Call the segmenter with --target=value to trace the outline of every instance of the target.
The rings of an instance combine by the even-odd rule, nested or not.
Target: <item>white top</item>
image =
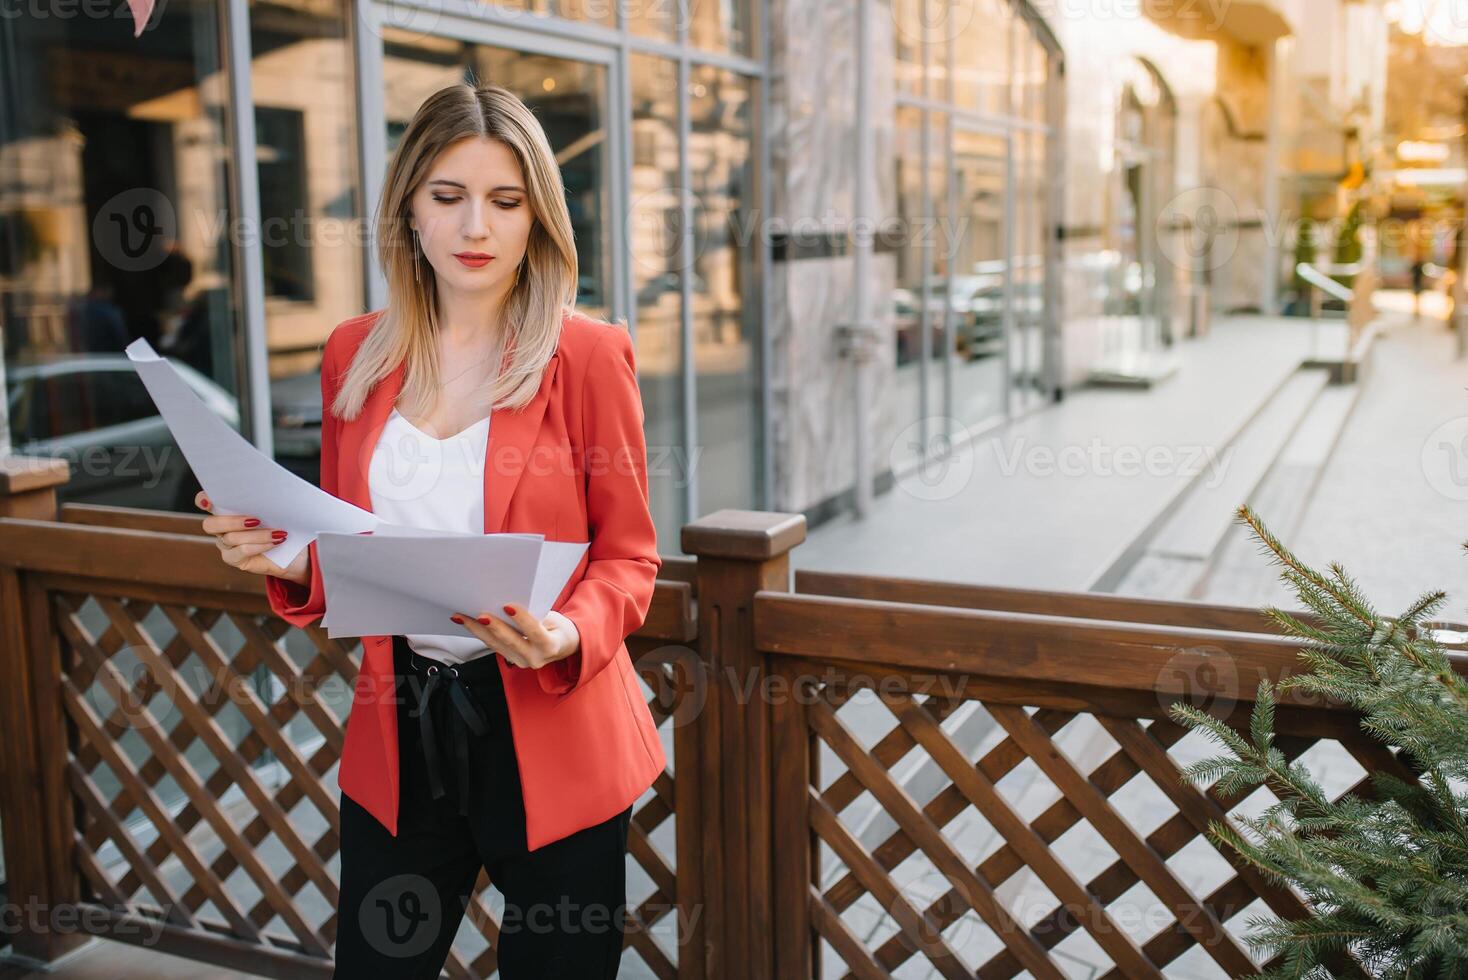
[[[373,513],[389,522],[432,529],[483,534],[484,471],[490,417],[486,417],[447,439],[436,439],[422,432],[394,408],[378,439],[369,466],[369,489]],[[444,612],[445,629],[460,632],[440,634],[404,634],[414,653],[442,662],[460,663],[492,652],[479,640],[449,620],[450,610]],[[462,610],[472,615],[480,610]]]

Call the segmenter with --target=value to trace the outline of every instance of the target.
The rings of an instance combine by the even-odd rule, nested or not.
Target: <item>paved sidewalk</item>
[[[113,940],[95,939],[65,958],[49,972],[31,972],[12,966],[0,968],[0,980],[121,980],[241,980],[255,975],[230,970],[160,953],[150,948]]]
[[[1275,534],[1305,561],[1321,569],[1339,560],[1381,612],[1396,615],[1424,592],[1443,588],[1450,596],[1438,615],[1445,620],[1468,621],[1468,556],[1461,544],[1468,539],[1468,360],[1456,359],[1456,340],[1440,319],[1414,319],[1405,313],[1393,317],[1394,327],[1378,341],[1373,366],[1338,442],[1301,507],[1298,490],[1289,498],[1266,482],[1254,506]],[[1236,528],[1226,539],[1216,568],[1200,598],[1213,602],[1297,605],[1244,528]]]
[[[867,519],[844,515],[815,528],[791,560],[801,568],[1064,590],[1085,590],[1140,536],[1195,474],[1218,480],[1228,462],[1226,443],[1311,352],[1315,325],[1296,318],[1231,317],[1217,320],[1209,336],[1178,344],[1178,373],[1152,390],[1078,389],[1061,401],[957,449],[949,466],[901,480],[893,490],[878,497]]]

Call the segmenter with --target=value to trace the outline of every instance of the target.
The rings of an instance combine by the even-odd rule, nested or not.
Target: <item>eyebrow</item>
[[[463,190],[467,189],[465,185],[456,181],[445,179],[436,179],[428,182],[429,186],[439,184],[449,186]],[[508,191],[524,193],[525,189],[518,185],[499,185],[490,189],[490,193],[495,193]]]

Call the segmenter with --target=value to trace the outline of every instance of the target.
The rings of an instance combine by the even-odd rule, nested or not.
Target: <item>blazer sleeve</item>
[[[578,652],[535,671],[544,692],[565,695],[578,689],[607,667],[648,614],[660,565],[655,525],[650,510],[643,406],[637,379],[632,339],[626,330],[617,326],[598,339],[589,358],[581,406],[589,539],[587,569],[558,610],[575,624],[581,638]]]
[[[270,606],[277,616],[296,627],[307,627],[325,614],[324,585],[317,553],[317,545],[314,539],[308,546],[311,580],[308,587],[274,575],[266,574],[266,590]],[[322,410],[320,469],[320,486],[330,494],[337,495],[337,449],[338,421],[329,408],[336,391],[336,362],[332,338],[328,337],[321,366]]]

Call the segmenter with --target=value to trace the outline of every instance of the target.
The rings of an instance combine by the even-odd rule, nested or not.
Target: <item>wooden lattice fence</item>
[[[1300,898],[1208,843],[1207,824],[1262,803],[1182,782],[1179,768],[1208,748],[1166,718],[1166,706],[1181,698],[1241,721],[1258,680],[1296,669],[1295,647],[1254,610],[790,571],[790,553],[805,536],[800,516],[723,510],[683,528],[684,558],[666,558],[650,616],[629,641],[670,765],[636,805],[629,844],[629,926],[624,974],[682,980],[862,977],[1240,976],[1259,965],[1241,925],[1250,914],[1308,915]],[[0,694],[0,806],[11,903],[83,912],[81,929],[57,929],[54,916],[23,917],[13,953],[50,962],[93,933],[272,977],[328,976],[334,939],[339,819],[335,774],[360,653],[357,644],[289,627],[271,614],[259,579],[224,567],[196,517],[116,508],[46,506],[47,484],[12,487],[0,526],[0,661],[10,682]],[[1282,749],[1324,765],[1337,792],[1363,792],[1372,770],[1406,771],[1336,706],[1290,703],[1278,712]],[[498,895],[483,875],[447,967],[454,978],[494,974]]]

